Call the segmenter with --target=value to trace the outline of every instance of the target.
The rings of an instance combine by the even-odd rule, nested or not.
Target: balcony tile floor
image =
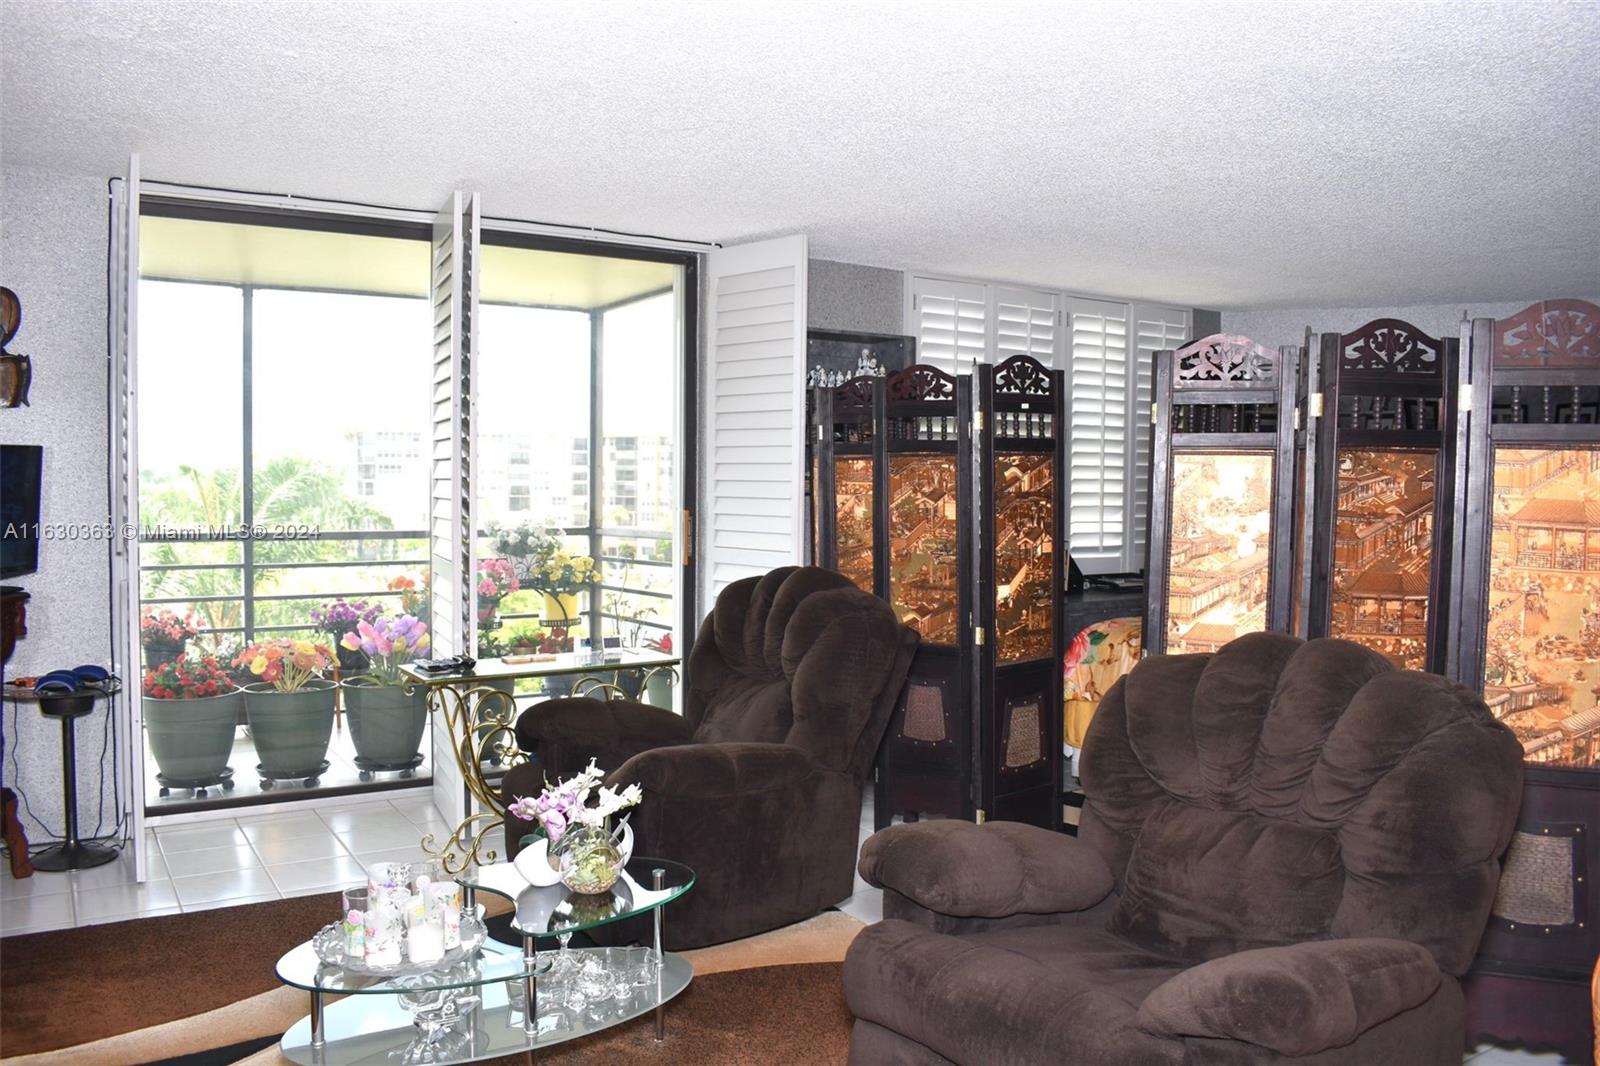
[[[130,855],[93,869],[54,874],[39,872],[19,882],[0,867],[0,935],[35,932],[326,892],[361,881],[370,862],[422,860],[421,838],[449,831],[428,796],[413,794],[390,800],[380,798],[319,805],[315,810],[237,817],[191,824],[179,821],[146,830],[150,878],[142,884],[135,882]],[[503,853],[503,838],[496,832],[493,846]]]

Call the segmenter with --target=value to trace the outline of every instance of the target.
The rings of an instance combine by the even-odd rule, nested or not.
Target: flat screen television
[[[42,455],[42,446],[0,444],[0,579],[12,578],[36,572],[38,566],[38,557]]]

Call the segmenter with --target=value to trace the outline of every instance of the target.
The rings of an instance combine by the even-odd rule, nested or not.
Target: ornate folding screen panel
[[[1317,335],[1314,355],[1321,363],[1323,414],[1316,429],[1317,479],[1312,487],[1309,634],[1351,639],[1379,651],[1400,666],[1444,672],[1453,539],[1458,425],[1456,404],[1458,339],[1432,337],[1400,320],[1380,318],[1351,333]]]
[[[883,418],[884,379],[864,375],[836,387],[814,388],[812,408],[814,430],[812,484],[813,559],[817,565],[840,571],[865,591],[883,596],[885,576],[879,569],[877,501],[884,489],[879,484],[887,469],[879,426]]]
[[[972,542],[974,531],[970,501],[974,500],[971,376],[955,377],[919,363],[888,377],[884,384],[885,398],[875,440],[885,471],[878,496],[874,530],[883,581],[880,589],[902,622],[918,630],[922,641],[880,752],[874,814],[881,828],[896,813],[936,814],[966,818],[974,817],[972,679]]]
[[[988,817],[1055,827],[1061,822],[1062,662],[1067,637],[1061,616],[1062,550],[1065,540],[1065,386],[1064,375],[1025,355],[1016,355],[995,366],[979,365],[974,386],[979,417],[975,448],[978,482],[975,610],[983,642],[975,647],[978,707],[978,805]]]
[[[1293,346],[1271,351],[1242,336],[1218,334],[1155,355],[1154,434],[1145,646],[1151,654],[1214,651],[1240,634],[1262,630],[1291,631],[1299,469],[1295,461],[1296,406],[1303,350]]]

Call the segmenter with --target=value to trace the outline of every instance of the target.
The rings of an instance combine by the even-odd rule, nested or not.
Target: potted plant
[[[152,667],[173,662],[185,653],[187,643],[199,634],[199,626],[193,615],[188,613],[181,616],[170,610],[146,608],[141,613],[140,635],[146,666]]]
[[[225,790],[233,787],[228,764],[243,696],[214,658],[190,660],[186,656],[146,669],[142,681],[142,706],[144,725],[152,754],[158,764],[162,797],[173,787],[199,789],[220,783]]]
[[[352,649],[342,642],[347,634],[354,633],[361,622],[372,623],[383,613],[382,605],[374,605],[365,600],[352,602],[340,598],[330,603],[325,603],[309,612],[310,619],[318,632],[326,635],[333,647],[338,660],[341,676],[352,676],[368,670],[367,656],[358,646]]]
[[[511,562],[522,586],[540,592],[544,598],[543,622],[548,625],[574,622],[579,618],[577,595],[600,581],[600,570],[592,556],[568,554],[557,532],[529,523],[507,528],[492,523],[485,531],[498,554]]]
[[[307,787],[315,786],[321,773],[327,768],[326,754],[332,731],[337,689],[334,682],[323,677],[335,660],[328,645],[280,637],[250,645],[234,662],[245,666],[261,681],[244,686],[246,710],[260,762],[257,768],[263,789],[271,788],[273,780],[303,778]]]
[[[522,587],[513,565],[507,558],[485,558],[478,563],[476,586],[477,598],[478,658],[498,658],[505,646],[495,634],[500,627],[499,608],[504,599]]]
[[[355,630],[344,635],[341,642],[344,649],[360,653],[371,666],[367,673],[341,681],[361,780],[370,780],[376,771],[399,771],[405,776],[421,762],[420,746],[427,719],[425,687],[408,679],[399,668],[425,651],[432,643],[425,624],[412,616],[404,615],[394,619],[381,618],[359,621]]]

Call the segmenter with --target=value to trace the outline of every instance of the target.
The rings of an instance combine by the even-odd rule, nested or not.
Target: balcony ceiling
[[[207,223],[175,218],[146,216],[142,221],[140,249],[141,272],[144,276],[311,289],[351,289],[389,295],[426,297],[429,286],[428,243],[421,241],[234,223]],[[485,301],[592,309],[672,287],[676,268],[660,263],[487,245],[483,247],[479,298]]]
[[[1366,306],[1595,295],[1600,285],[1600,3],[1551,1],[974,3],[969,0],[620,4],[12,0],[0,7],[6,57],[0,88],[6,164],[104,180],[139,151],[147,178],[433,209],[456,187],[480,191],[485,214],[724,242],[805,231],[817,256],[1216,307]]]

